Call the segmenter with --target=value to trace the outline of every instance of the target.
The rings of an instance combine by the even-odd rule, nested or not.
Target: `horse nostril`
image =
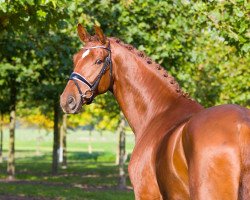
[[[68,99],[68,104],[72,103],[74,101],[73,97],[70,96]]]
[[[74,97],[70,96],[70,98],[69,96],[67,102],[70,109],[73,110],[75,109],[76,105],[76,101]]]

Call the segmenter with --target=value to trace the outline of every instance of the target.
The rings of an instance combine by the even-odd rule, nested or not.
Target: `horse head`
[[[112,68],[111,53],[110,44],[108,40],[103,33],[100,27],[95,26],[95,35],[91,36],[81,24],[78,24],[77,29],[80,40],[85,44],[83,48],[77,53],[73,57],[74,66],[74,70],[70,77],[68,82],[60,98],[60,103],[63,110],[67,113],[78,113],[81,109],[82,105],[89,104],[93,101],[94,97],[107,91],[112,88]]]

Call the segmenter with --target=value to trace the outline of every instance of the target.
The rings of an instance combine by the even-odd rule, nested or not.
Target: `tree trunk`
[[[16,118],[15,114],[15,110],[12,110],[10,113],[10,119],[9,132],[10,130],[9,145],[8,162],[7,171],[8,175],[8,179],[12,180],[13,178],[14,180],[15,172],[15,140],[15,122]]]
[[[3,161],[3,115],[1,112],[1,116],[0,129],[0,163],[4,162]]]
[[[67,127],[67,114],[63,114],[62,122],[61,131],[60,129],[61,134],[60,143],[60,151],[62,154],[61,156],[62,168],[65,169],[67,168],[67,148],[66,143]]]
[[[58,100],[55,100],[54,105],[54,133],[53,148],[53,152],[52,159],[53,157],[52,164],[52,175],[53,175],[57,174],[58,170],[58,153],[60,140],[59,129],[59,112],[59,105],[57,101]]]
[[[9,130],[10,134],[9,139],[9,151],[8,156],[7,169],[8,179],[12,180],[13,179],[15,178],[15,132],[16,114],[16,96],[17,92],[16,89],[16,85],[15,78],[12,78],[12,84],[10,90],[10,119]]]
[[[125,189],[126,187],[126,175],[125,170],[126,152],[125,143],[126,139],[125,130],[125,126],[126,124],[124,116],[121,113],[121,118],[118,129],[119,139],[119,158],[119,178],[118,185],[119,189]]]

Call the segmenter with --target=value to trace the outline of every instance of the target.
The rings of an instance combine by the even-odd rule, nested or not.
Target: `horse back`
[[[247,143],[250,142],[250,131],[249,133],[250,125],[250,110],[246,108],[236,105],[221,105],[205,109],[193,116],[185,126],[183,130],[183,135],[182,135],[185,154],[188,160],[188,152],[195,148],[195,150],[204,149],[206,148],[206,144],[209,148],[214,147],[218,148],[222,148],[228,145],[236,145],[241,151],[246,142]]]

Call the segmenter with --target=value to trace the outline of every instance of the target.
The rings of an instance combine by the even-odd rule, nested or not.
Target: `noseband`
[[[112,67],[111,52],[110,45],[109,43],[108,47],[102,46],[96,46],[85,49],[88,50],[100,48],[104,49],[108,51],[108,56],[106,57],[101,70],[100,72],[95,79],[93,83],[90,83],[85,77],[78,73],[74,72],[71,74],[69,80],[72,80],[76,86],[78,90],[81,99],[82,104],[84,101],[85,100],[87,104],[93,103],[92,102],[94,98],[94,93],[95,93],[100,81],[102,77],[108,69],[108,65],[109,66],[110,72],[110,84],[109,89],[111,89],[113,79],[112,78]],[[90,88],[84,93],[82,92],[78,83],[78,81],[88,86]],[[87,95],[90,91],[91,95],[90,97],[87,97]]]

